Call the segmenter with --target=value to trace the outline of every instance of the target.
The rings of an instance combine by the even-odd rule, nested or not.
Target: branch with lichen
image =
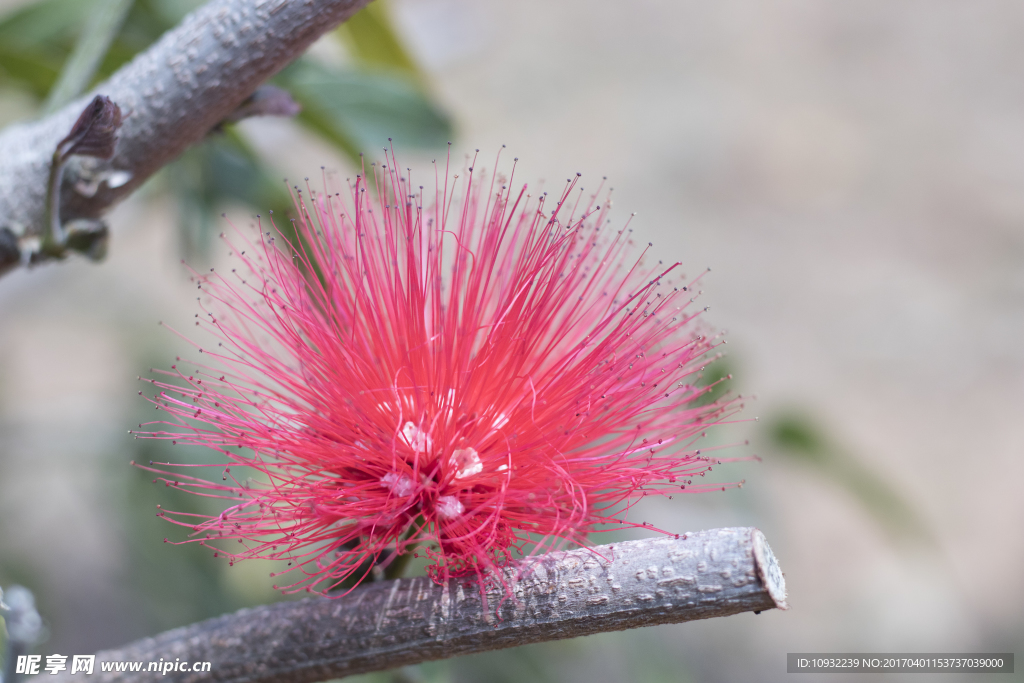
[[[421,577],[364,584],[340,599],[314,598],[248,609],[167,632],[117,649],[97,653],[96,681],[239,683],[301,683],[318,681],[473,653],[610,631],[786,607],[784,577],[762,533],[754,528],[727,528],[546,554],[519,562],[482,593],[477,582],[453,579],[443,586]],[[119,661],[159,662],[211,662],[208,673],[183,672],[102,673],[101,662]],[[53,681],[74,680],[64,673]]]
[[[150,177],[225,120],[231,120],[237,111],[267,79],[303,53],[311,43],[358,11],[369,0],[214,0],[186,17],[181,24],[95,89],[41,120],[10,126],[0,134],[0,275],[20,265],[61,257],[64,251],[53,244],[52,219],[57,215],[62,225],[96,220]],[[57,209],[48,206],[48,188],[59,144],[64,141],[87,105],[97,95],[103,95],[120,108],[124,118],[119,131],[116,152],[108,159],[74,155],[63,168],[59,191],[52,198]],[[106,234],[98,226],[92,232]]]

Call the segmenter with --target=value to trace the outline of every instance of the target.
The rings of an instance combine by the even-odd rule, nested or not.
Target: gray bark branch
[[[504,572],[511,598],[501,589],[488,590],[485,603],[476,582],[453,580],[441,587],[424,577],[365,584],[341,599],[313,598],[248,609],[167,632],[118,649],[97,653],[96,682],[307,683],[505,647],[651,625],[678,622],[786,607],[784,578],[763,535],[755,528],[728,528],[617,544],[538,556]],[[210,672],[145,672],[149,663],[161,661],[211,662]],[[142,662],[141,673],[101,673],[102,662]],[[53,681],[76,680],[65,672]]]
[[[61,222],[97,218],[141,185],[151,175],[203,137],[230,114],[266,80],[301,54],[312,42],[367,4],[369,0],[214,0],[186,17],[182,23],[112,76],[108,81],[42,120],[10,126],[0,134],[0,274],[25,261],[26,251],[31,251],[46,227],[44,220],[47,178],[56,143],[66,136],[83,108],[97,94],[104,94],[120,106],[125,116],[115,156],[111,160],[76,159],[68,166],[61,194]]]

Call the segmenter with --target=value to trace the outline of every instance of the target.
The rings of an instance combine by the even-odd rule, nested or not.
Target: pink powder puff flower
[[[578,177],[569,180],[556,201],[499,175],[485,181],[473,167],[449,181],[447,171],[432,195],[400,172],[392,154],[369,187],[359,175],[345,197],[299,190],[291,240],[261,231],[258,240],[230,238],[231,257],[239,262],[227,272],[195,274],[203,311],[196,323],[219,339],[190,373],[176,364],[152,401],[174,419],[138,436],[210,447],[228,458],[222,477],[212,480],[157,470],[166,484],[230,502],[219,516],[161,511],[160,515],[191,530],[191,539],[231,558],[289,559],[292,582],[281,590],[328,590],[364,577],[372,563],[386,564],[423,542],[434,564],[427,570],[436,581],[502,566],[516,556],[584,542],[592,531],[649,525],[627,519],[631,506],[645,495],[722,489],[731,485],[693,483],[717,462],[693,447],[705,431],[739,409],[735,399],[705,404],[700,372],[720,342],[697,326],[693,284],[648,254],[630,257],[631,229],[614,227],[607,216],[611,202],[577,189]],[[241,466],[255,476],[243,478],[230,468]],[[160,463],[160,467],[224,467]]]

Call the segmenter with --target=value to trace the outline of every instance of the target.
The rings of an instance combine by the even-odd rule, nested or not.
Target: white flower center
[[[455,476],[456,479],[462,479],[481,472],[483,468],[481,460],[477,451],[471,447],[463,449],[456,449],[452,454],[450,459],[451,465],[457,469]]]
[[[462,514],[465,510],[464,506],[455,496],[442,496],[438,498],[435,508],[438,516],[443,519],[452,519]]]
[[[432,440],[429,435],[415,424],[410,421],[405,423],[402,429],[402,434],[415,453],[419,454],[427,451],[432,448]]]
[[[414,482],[407,476],[391,472],[385,475],[381,481],[384,486],[393,492],[396,496],[403,497],[407,497],[414,491],[415,487]]]

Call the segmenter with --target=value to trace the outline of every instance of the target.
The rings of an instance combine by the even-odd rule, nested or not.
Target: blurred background
[[[609,176],[620,221],[635,211],[638,237],[693,272],[713,267],[703,283],[711,324],[728,331],[732,391],[758,396],[747,404],[746,421],[714,436],[721,442],[748,440],[764,462],[732,464],[721,477],[747,480],[742,490],[650,502],[643,516],[674,532],[747,524],[764,530],[787,576],[791,609],[603,635],[433,663],[400,672],[409,681],[773,681],[786,679],[786,652],[1024,652],[1024,155],[1024,14],[1014,2],[753,0],[596,2],[581,0],[379,0],[275,80],[304,107],[297,119],[249,119],[212,135],[112,212],[110,256],[98,265],[81,258],[0,278],[0,587],[20,583],[34,590],[50,636],[36,652],[83,654],[248,605],[279,599],[258,562],[230,568],[195,548],[164,545],[173,528],[154,517],[155,506],[188,507],[127,462],[163,458],[158,443],[134,441],[125,433],[148,412],[135,377],[187,350],[158,320],[183,328],[196,311],[181,258],[199,266],[216,262],[222,211],[240,226],[265,209],[288,206],[280,179],[353,174],[359,150],[371,156],[392,136],[402,162],[425,171],[450,138],[457,164],[477,147],[490,160],[503,143],[520,161],[520,178],[555,182],[581,171],[585,188]],[[60,102],[54,87],[82,34],[111,36],[93,78],[103,78],[200,3],[192,0],[0,0],[0,125],[31,117]],[[358,679],[389,682],[392,673]]]

